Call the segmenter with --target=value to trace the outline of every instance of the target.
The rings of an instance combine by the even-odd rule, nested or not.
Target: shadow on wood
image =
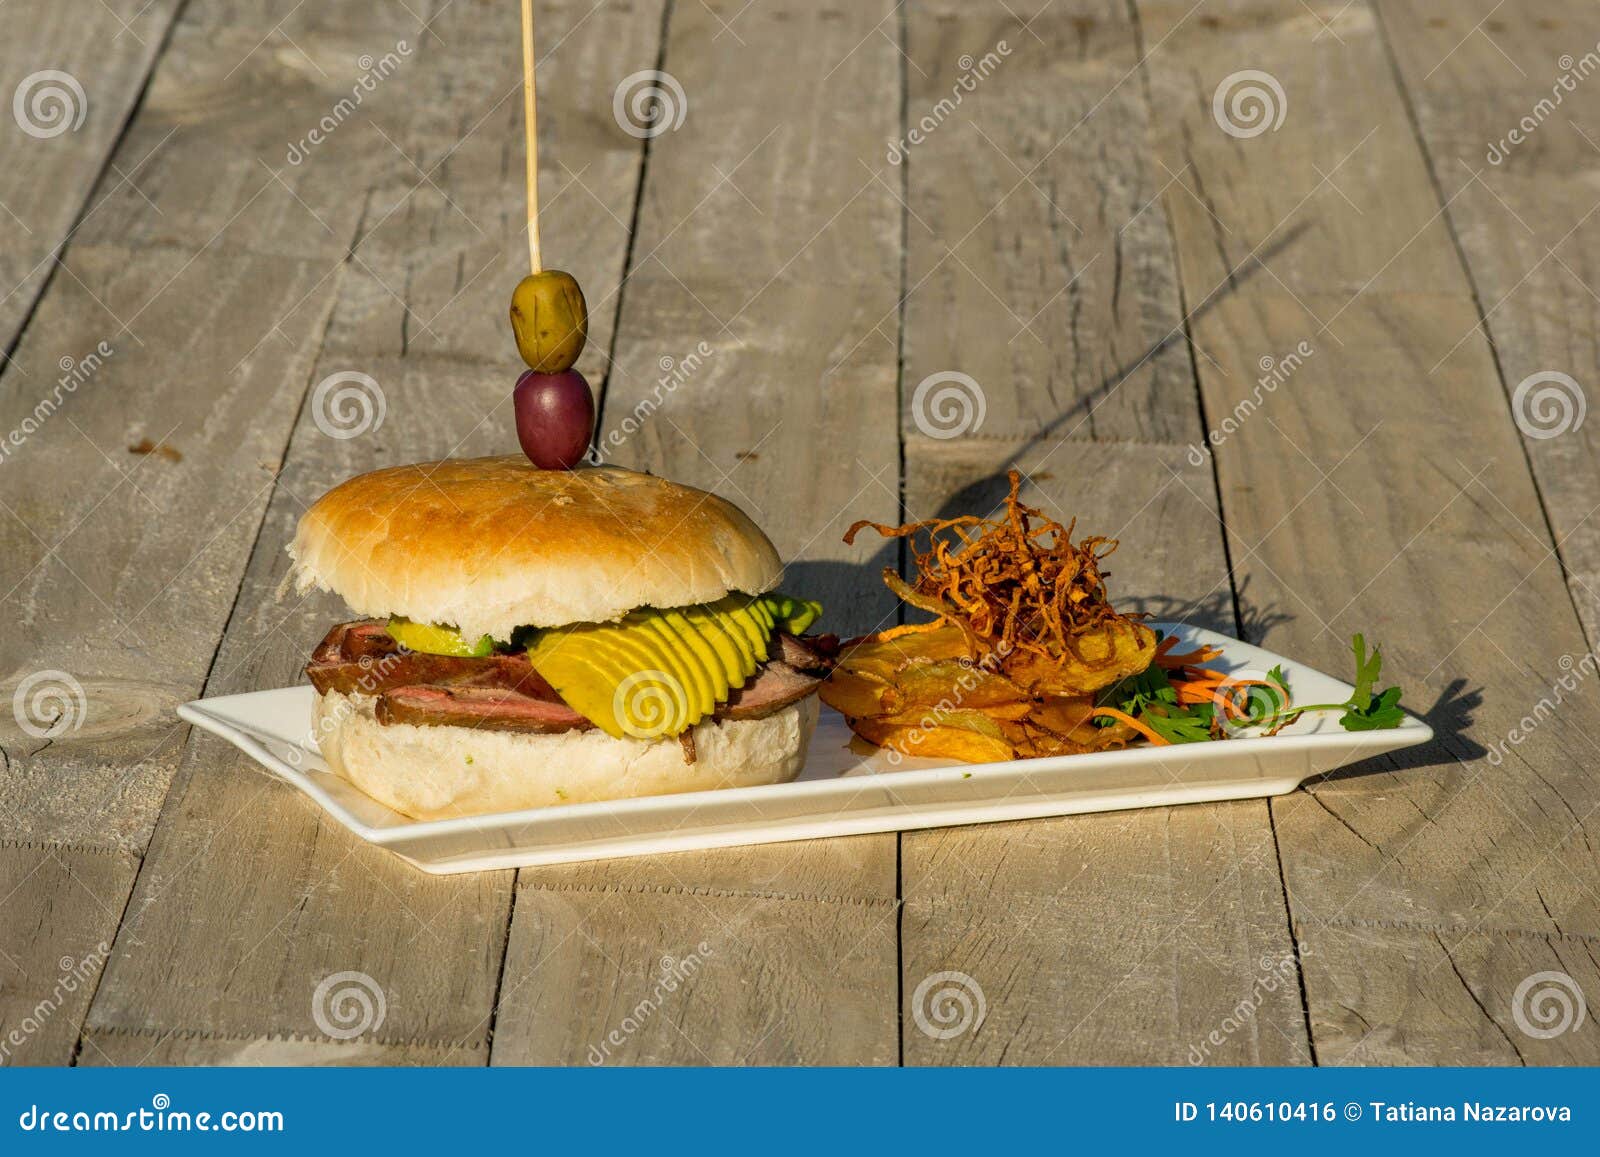
[[[946,518],[977,512],[991,513],[999,507],[1009,489],[1006,472],[1043,441],[1059,432],[1071,418],[1078,417],[1083,420],[1130,375],[1143,365],[1180,342],[1186,342],[1188,332],[1195,321],[1215,308],[1216,304],[1234,294],[1263,269],[1265,261],[1290,247],[1311,226],[1303,223],[1291,229],[1261,255],[1248,258],[1220,285],[1185,317],[1183,326],[1176,328],[1137,359],[1106,376],[1097,387],[1060,412],[1028,439],[1020,443],[992,473],[971,483],[952,494],[940,507],[937,517]]]

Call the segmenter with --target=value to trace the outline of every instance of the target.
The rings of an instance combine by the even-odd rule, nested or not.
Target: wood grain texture
[[[113,152],[181,4],[178,0],[112,0],[92,6],[68,6],[48,0],[17,0],[7,5],[8,34],[0,44],[0,91],[8,95],[8,118],[0,122],[0,365],[5,359],[52,272],[52,258],[86,214],[94,215],[109,188],[137,180],[141,157],[121,150],[101,187],[101,198],[90,205],[90,194]],[[0,389],[31,392],[17,368],[6,366]],[[23,93],[23,120],[16,119],[13,102]],[[65,73],[71,82],[43,74]]]
[[[1135,27],[1120,4],[1056,3],[1005,14],[965,4],[909,10],[910,124],[954,93],[960,106],[907,152],[908,280],[904,406],[907,517],[990,511],[1004,494],[1004,469],[1015,464],[1030,481],[1027,498],[1084,533],[1115,535],[1122,543],[1109,563],[1113,596],[1127,606],[1233,633],[1233,605],[1209,460],[1196,448],[1203,437],[1162,190],[1171,182],[1144,145],[1148,119]],[[1253,801],[903,834],[903,1055],[913,1064],[1306,1063],[1310,1052],[1266,805]],[[955,439],[913,387],[943,369],[971,374],[986,404],[981,426]],[[964,972],[987,999],[984,1022],[947,1039],[936,1035],[937,972]]]
[[[907,1064],[1295,1064],[1311,1060],[1267,805],[1247,801],[906,833],[902,836],[904,1046]],[[1122,543],[1108,563],[1114,597],[1159,616],[1232,631],[1232,602],[1209,468],[1191,466],[1183,446],[1068,442],[1013,451],[1005,440],[907,442],[908,500],[928,509],[955,493],[984,509],[996,494],[994,464],[1012,459],[1032,479],[1027,498],[1060,518],[1079,517],[1081,530],[1114,534]],[[918,1015],[932,1019],[936,981],[917,1002],[917,991],[931,975],[949,970],[967,974],[986,994],[986,1018],[971,1031],[944,1040],[918,1029]]]
[[[1377,10],[1424,144],[1493,344],[1502,379],[1525,431],[1523,440],[1563,561],[1568,584],[1591,642],[1600,639],[1600,525],[1592,518],[1600,488],[1600,441],[1593,423],[1583,424],[1583,410],[1595,395],[1596,333],[1600,320],[1600,184],[1599,86],[1590,83],[1600,64],[1600,21],[1594,13],[1544,0],[1507,12],[1486,3],[1452,5],[1447,12],[1417,3],[1379,3]],[[1577,388],[1560,384],[1545,402],[1537,401],[1538,382],[1519,405],[1516,388],[1533,374],[1569,374]]]
[[[41,737],[8,718],[0,735],[8,758],[0,796],[11,839],[49,846],[23,878],[21,904],[37,908],[52,903],[50,857],[93,848],[138,855],[148,840],[188,730],[170,715],[172,705],[197,693],[216,649],[332,302],[331,282],[360,215],[359,203],[334,214],[348,235],[319,259],[272,245],[282,220],[236,212],[205,235],[163,224],[184,202],[147,172],[168,148],[181,153],[184,126],[200,133],[257,99],[284,134],[303,123],[304,109],[269,99],[285,87],[284,73],[253,54],[236,64],[211,51],[213,35],[237,23],[237,11],[195,7],[99,181],[100,199],[78,227],[8,367],[0,397],[0,427],[10,432],[0,508],[0,585],[10,625],[0,646],[5,693],[44,670],[75,711],[71,729]],[[93,895],[84,916],[101,922],[98,938],[114,934],[133,873],[119,871],[79,877]],[[189,151],[188,192],[214,193],[215,150]],[[46,936],[33,948],[44,962],[79,951],[75,931],[59,943]],[[46,1041],[70,1038],[81,1008],[57,1019]],[[54,974],[31,970],[26,991],[50,989]],[[313,104],[328,105],[340,81],[329,76]],[[254,203],[277,183],[259,171]],[[73,1053],[66,1042],[50,1059],[65,1062]],[[296,73],[289,88],[314,89]],[[114,88],[101,117],[117,107]]]
[[[1306,983],[1316,1049],[1354,1053],[1350,1017],[1388,1041],[1426,1040],[1422,1055],[1484,1059],[1497,1017],[1460,993],[1500,993],[1505,964],[1473,943],[1508,929],[1554,937],[1595,931],[1593,812],[1600,799],[1592,774],[1595,691],[1582,685],[1510,741],[1562,671],[1561,656],[1586,651],[1469,286],[1369,9],[1260,0],[1187,6],[1159,1],[1138,4],[1147,42],[1165,44],[1151,59],[1153,94],[1177,114],[1157,138],[1170,167],[1191,166],[1193,197],[1169,196],[1188,300],[1205,299],[1219,283],[1236,285],[1193,325],[1207,414],[1227,415],[1254,398],[1257,405],[1215,451],[1235,573],[1251,583],[1246,604],[1284,615],[1264,642],[1332,671],[1348,671],[1347,636],[1360,629],[1384,646],[1386,673],[1441,734],[1433,747],[1346,770],[1272,805],[1298,942],[1309,961]],[[1212,115],[1211,97],[1229,74],[1265,65],[1284,87],[1288,118],[1280,130],[1242,139],[1223,131]],[[1352,922],[1443,927],[1443,951],[1344,952],[1340,929]],[[1257,396],[1259,358],[1280,357],[1304,339],[1315,347],[1287,382]],[[1569,1048],[1592,1058],[1595,1038],[1576,1035]],[[1260,271],[1240,286],[1229,261]],[[1453,990],[1448,1017],[1435,996]],[[1218,220],[1239,240],[1219,242]]]
[[[72,1057],[85,1010],[102,974],[122,908],[137,867],[135,857],[114,849],[75,848],[0,840],[0,921],[7,932],[0,940],[0,1064],[64,1064]]]
[[[508,872],[431,878],[326,821],[308,800],[266,776],[232,747],[196,736],[154,839],[85,1034],[85,1054],[123,1063],[168,1059],[287,1063],[485,1063],[514,878]],[[301,410],[206,690],[208,695],[295,684],[312,645],[348,611],[332,594],[279,595],[288,562],[284,549],[300,514],[322,492],[354,473],[398,462],[502,452],[515,445],[506,403],[518,366],[407,347],[400,339],[413,303],[387,315],[393,325],[373,326],[369,293],[379,274],[343,276],[326,343],[311,380],[354,371],[369,376],[367,422],[345,419],[314,391]],[[461,242],[450,224],[462,205],[511,198],[518,175],[468,137],[458,139],[453,161],[426,179],[385,166],[350,266],[393,268],[397,289],[410,283],[409,270],[436,268]],[[656,57],[659,20],[639,20],[639,5],[570,6],[554,10],[544,27],[581,61],[591,41],[607,44],[617,60],[641,67]],[[515,91],[519,61],[490,51],[517,27],[514,7],[492,14],[503,27],[480,28],[485,8],[466,5],[440,15],[432,28],[457,48],[479,38],[482,77],[472,99],[487,118],[503,91]],[[385,1018],[351,1042],[334,1042],[317,1016],[316,986],[338,972],[359,972],[384,1001]],[[611,81],[557,67],[546,119],[593,117],[610,102]],[[463,65],[455,55],[423,49],[411,63],[405,99],[421,109],[451,91]],[[611,142],[580,139],[545,150],[554,163],[613,169],[612,180],[635,188],[638,148],[630,172]],[[590,236],[600,206],[575,196],[546,203],[545,227],[551,238]],[[609,250],[589,254],[595,297],[606,301],[622,273],[622,238],[612,238]],[[478,227],[507,252],[522,252],[519,214],[484,219]],[[447,148],[445,137],[425,135],[420,116],[407,143],[435,159]],[[383,222],[405,214],[417,239],[409,247]],[[410,205],[399,181],[434,194]],[[514,281],[484,288],[502,303]],[[179,978],[170,973],[174,954],[190,963]],[[596,311],[597,331],[607,333],[610,322]],[[340,132],[373,131],[350,122]]]
[[[1305,963],[1309,987],[1327,996],[1316,1005],[1314,1026],[1320,1063],[1336,1065],[1581,1065],[1594,1063],[1587,1022],[1576,1023],[1576,999],[1600,985],[1600,968],[1595,937],[1562,936],[1487,927],[1417,928],[1354,923],[1319,929]]]
[[[600,424],[600,446],[609,459],[710,488],[747,509],[791,561],[784,586],[824,602],[828,630],[866,631],[892,613],[892,601],[861,580],[876,547],[849,550],[838,541],[853,517],[894,517],[898,471],[895,405],[899,207],[868,168],[894,130],[899,80],[889,3],[771,8],[730,3],[676,5],[662,66],[681,86],[689,104],[681,127],[652,138],[637,234]],[[698,1063],[802,1059],[814,1063],[891,1063],[896,1059],[895,839],[886,834],[521,872],[494,1042],[494,1063],[587,1063],[615,1028],[624,1042],[601,1052],[600,1062]],[[616,1028],[627,1009],[654,990],[660,957],[680,959],[704,941],[704,966],[631,1034]],[[550,888],[570,880],[584,880],[582,889]]]

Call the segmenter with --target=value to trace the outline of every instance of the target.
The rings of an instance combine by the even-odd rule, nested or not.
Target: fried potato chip
[[[1028,717],[1030,722],[1046,730],[1062,736],[1069,736],[1078,728],[1090,720],[1094,707],[1093,696],[1058,696],[1046,698],[1033,705]]]
[[[894,705],[885,701],[894,694],[893,685],[881,679],[842,667],[835,670],[819,687],[819,696],[822,701],[848,718],[882,715],[894,709]]]
[[[962,728],[939,726],[928,728],[889,723],[875,719],[851,720],[852,728],[863,738],[878,746],[898,751],[906,755],[956,759],[973,763],[1006,761],[1016,757],[1011,746],[1005,739]]]
[[[916,705],[940,706],[947,710],[962,708],[977,709],[1028,701],[1030,697],[1024,689],[998,671],[961,659],[918,659],[908,663],[896,674],[895,687],[898,697],[898,710],[905,711]]]
[[[1128,619],[1116,619],[1074,638],[1078,654],[1068,654],[1059,660],[1046,658],[1030,652],[1014,655],[1004,664],[1007,675],[1036,694],[1050,696],[1066,696],[1091,694],[1112,685],[1126,676],[1145,670],[1154,659],[1157,642],[1153,631],[1142,623]]]
[[[996,704],[970,710],[948,706],[920,707],[912,704],[899,711],[863,716],[895,724],[927,726],[949,726],[979,731],[986,734],[999,734],[994,726],[1000,722],[1025,719],[1033,709],[1033,704],[1026,700]]]
[[[970,658],[965,636],[959,628],[947,625],[931,630],[899,635],[888,632],[866,636],[849,647],[841,656],[841,662],[867,664],[876,673],[880,670],[890,675],[909,662],[920,659],[929,660]]]

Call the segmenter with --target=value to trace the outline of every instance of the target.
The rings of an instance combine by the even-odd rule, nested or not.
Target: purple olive
[[[588,383],[576,369],[548,375],[530,369],[519,377],[513,396],[518,439],[527,457],[541,469],[570,469],[583,459],[589,447],[595,420],[594,399]]]

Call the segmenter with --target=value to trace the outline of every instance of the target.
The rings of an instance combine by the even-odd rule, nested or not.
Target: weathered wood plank
[[[1514,16],[1487,3],[1454,4],[1447,9],[1384,0],[1376,6],[1416,120],[1493,343],[1499,371],[1525,433],[1523,440],[1566,569],[1568,585],[1591,642],[1600,639],[1600,526],[1591,518],[1600,489],[1600,444],[1594,423],[1583,425],[1583,410],[1595,388],[1596,334],[1600,327],[1600,224],[1594,172],[1600,161],[1600,86],[1593,83],[1600,29],[1592,14],[1549,0],[1519,5]],[[1535,381],[1518,401],[1519,384],[1540,373],[1564,373],[1574,384]]]
[[[1310,1061],[1294,954],[1265,803],[1248,801],[907,833],[902,838],[904,1051],[907,1063],[1290,1064]],[[1092,532],[1114,533],[1122,542],[1110,565],[1115,593],[1160,615],[1231,631],[1232,612],[1210,471],[1187,464],[1184,447],[1070,442],[1024,449],[1017,464],[1034,480],[1028,499]],[[907,443],[908,500],[928,508],[952,493],[995,495],[994,487],[972,484],[1012,455],[1009,442],[982,439],[928,446]],[[931,975],[949,971],[963,972],[986,997],[986,1019],[958,1035],[940,1039],[931,1003],[940,983],[915,996]]]
[[[63,1064],[74,1054],[79,1026],[110,951],[122,903],[137,868],[137,858],[118,850],[17,843],[0,841],[0,916],[7,933],[0,941],[0,1064]]]
[[[1576,1023],[1577,1000],[1600,987],[1595,938],[1558,936],[1477,926],[1430,929],[1355,924],[1322,928],[1305,960],[1308,986],[1326,995],[1316,1006],[1314,1027],[1321,1064],[1440,1065],[1592,1065],[1595,1052]]]
[[[145,165],[187,155],[187,180],[157,190],[173,205],[213,186],[217,148],[184,151],[184,128],[203,134],[240,107],[262,109],[257,130],[299,131],[310,107],[329,108],[348,79],[304,75],[268,53],[225,58],[213,51],[213,37],[262,17],[221,5],[190,10],[103,178],[105,209],[85,217],[28,327],[0,393],[0,428],[11,430],[0,509],[0,593],[12,625],[0,641],[5,696],[21,685],[58,688],[71,720],[59,736],[44,733],[51,718],[0,721],[8,762],[0,793],[10,835],[39,865],[9,902],[23,910],[45,910],[61,887],[44,861],[87,848],[137,855],[146,845],[188,729],[170,716],[171,705],[199,691],[223,628],[331,307],[336,276],[362,211],[361,199],[298,200],[266,170],[244,205],[293,204],[301,229],[319,215],[337,241],[293,253],[272,244],[285,219],[236,211],[203,236],[158,225],[167,212],[142,181]],[[93,887],[93,904],[84,910],[103,938],[114,935],[134,873],[127,870],[77,878]],[[330,143],[327,159],[369,174],[390,160],[348,132]],[[81,932],[48,923],[29,958],[48,961],[80,951]],[[57,1022],[34,1059],[69,1060],[81,1007]],[[366,27],[386,40],[410,15],[369,11]],[[27,991],[48,990],[55,975],[33,969]]]
[[[84,1055],[111,1058],[345,1063],[354,1045],[364,1062],[484,1063],[514,878],[507,873],[431,878],[325,822],[316,808],[224,744],[197,737],[158,828],[85,1034]],[[410,63],[405,99],[421,110],[453,93],[458,116],[483,122],[479,131],[451,138],[424,116],[393,136],[398,148],[439,167],[426,181],[384,144],[397,163],[374,191],[313,380],[349,370],[370,376],[384,416],[360,431],[311,401],[299,417],[206,691],[211,694],[293,684],[314,642],[347,611],[332,594],[274,597],[288,567],[284,548],[301,513],[321,492],[354,473],[397,462],[503,452],[516,445],[506,404],[519,364],[498,345],[469,357],[451,347],[438,354],[405,340],[408,319],[439,307],[405,298],[399,308],[374,307],[375,293],[402,292],[463,255],[463,206],[518,202],[520,166],[505,166],[506,140],[521,138],[503,95],[517,91],[520,57],[502,49],[515,40],[517,10],[462,6],[441,13],[433,28],[451,51],[420,50]],[[572,4],[542,7],[541,25],[552,49],[540,69],[545,124],[594,124],[610,103],[613,79],[583,67],[599,44],[607,47],[613,67],[631,71],[656,59],[660,8],[651,4]],[[622,273],[625,238],[598,231],[592,219],[608,210],[574,195],[547,200],[542,224],[556,254],[562,237],[603,238],[584,258],[595,302],[611,300]],[[541,151],[556,172],[567,165],[623,190],[636,189],[639,142],[620,133],[541,138]],[[348,1044],[334,1046],[315,1016],[313,993],[325,977],[345,971],[362,973],[369,991],[382,993],[387,1017]],[[510,281],[488,273],[460,294],[502,325]],[[498,212],[471,223],[504,252],[521,252],[522,214]],[[601,366],[611,315],[596,307],[591,333],[600,352],[584,365]],[[168,972],[174,954],[192,962],[176,984]],[[341,133],[377,131],[351,122]]]
[[[315,1066],[368,1067],[402,1065],[457,1066],[481,1066],[484,1062],[483,1048],[469,1045],[451,1046],[412,1041],[396,1042],[376,1040],[368,1036],[346,1042],[319,1036],[252,1036],[237,1038],[186,1031],[147,1033],[118,1030],[85,1036],[77,1064],[88,1066]]]
[[[1311,341],[1316,350],[1215,449],[1235,572],[1249,583],[1247,603],[1286,614],[1265,642],[1335,672],[1348,670],[1347,635],[1360,629],[1385,646],[1386,672],[1441,732],[1434,747],[1348,771],[1272,805],[1298,942],[1310,961],[1305,981],[1316,1045],[1359,1059],[1346,1022],[1357,1017],[1381,1039],[1425,1041],[1418,1058],[1480,1058],[1517,981],[1473,940],[1510,930],[1552,937],[1596,932],[1594,814],[1600,791],[1588,770],[1600,701],[1582,685],[1517,745],[1507,739],[1561,673],[1560,656],[1586,650],[1472,298],[1370,9],[1261,0],[1190,5],[1144,0],[1137,5],[1150,44],[1154,99],[1175,114],[1158,139],[1169,168],[1188,166],[1207,203],[1169,197],[1188,300],[1203,299],[1228,278],[1227,261],[1259,259],[1263,270],[1195,319],[1200,381],[1209,414],[1234,414],[1254,396],[1257,360]],[[1211,113],[1214,91],[1236,70],[1266,63],[1288,101],[1283,130],[1243,138],[1224,132]],[[1346,950],[1339,942],[1350,922],[1442,927],[1445,952]],[[1594,1036],[1575,1035],[1567,1057],[1597,1057]],[[1236,239],[1218,245],[1218,218]],[[1447,1016],[1438,994],[1455,985]]]
[[[899,84],[894,35],[890,4],[749,6],[728,2],[675,7],[663,62],[689,101],[681,128],[653,138],[639,225],[600,427],[607,457],[713,489],[741,505],[768,531],[791,564],[786,586],[824,601],[827,630],[865,631],[891,613],[891,601],[861,579],[872,546],[851,552],[838,541],[851,517],[895,515],[898,474],[895,397],[899,208],[868,168],[894,130]],[[521,872],[494,1042],[495,1063],[586,1062],[639,999],[653,991],[661,956],[681,960],[704,941],[703,965],[640,1027],[600,1060],[693,1063],[801,1059],[815,1063],[892,1063],[896,1057],[895,839],[885,835]],[[784,898],[799,894],[828,898],[821,903]]]
[[[51,272],[51,259],[85,212],[96,212],[89,196],[118,141],[180,5],[178,0],[112,0],[95,6],[67,6],[48,0],[15,0],[6,10],[8,29],[25,34],[7,35],[0,44],[0,91],[9,96],[10,121],[0,121],[0,364],[5,360]],[[110,182],[137,181],[142,155],[122,151]],[[19,120],[10,104],[22,92],[24,116]],[[24,388],[7,381],[4,388]]]
[[[1004,494],[1004,468],[1015,463],[1030,479],[1029,498],[1085,533],[1113,534],[1123,541],[1110,566],[1115,597],[1156,614],[1233,632],[1233,603],[1209,462],[1190,447],[1202,434],[1162,193],[1169,180],[1143,146],[1149,113],[1138,75],[1136,34],[1122,5],[1059,2],[1006,14],[962,5],[909,12],[910,123],[953,93],[961,106],[908,152],[908,281],[904,426],[908,517],[991,509]],[[903,836],[903,1048],[909,1063],[1296,1063],[1310,1058],[1267,807],[1247,802],[911,833]],[[914,384],[947,369],[972,374],[986,404],[978,435],[944,440],[936,413],[918,404]],[[984,1023],[942,1040],[930,1015],[941,984],[927,979],[946,970],[966,974],[987,999]]]

